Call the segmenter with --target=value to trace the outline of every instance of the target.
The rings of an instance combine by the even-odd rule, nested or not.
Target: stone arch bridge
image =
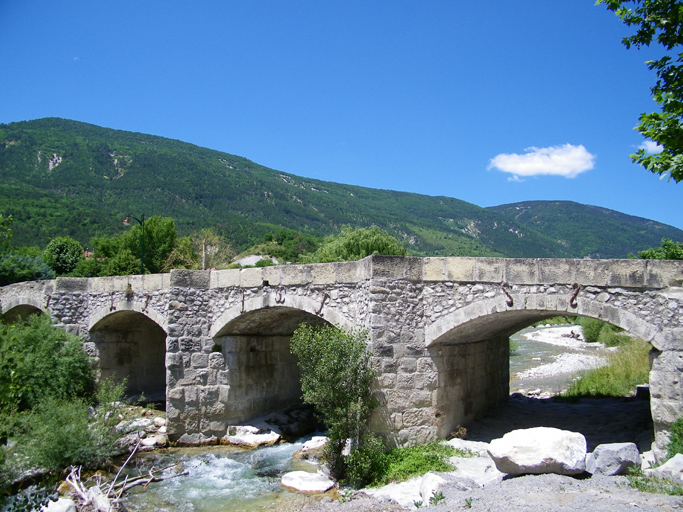
[[[598,260],[398,257],[373,256],[354,262],[209,271],[174,270],[170,274],[100,278],[69,278],[17,284],[0,288],[1,309],[6,322],[39,311],[49,312],[56,324],[82,336],[102,376],[126,377],[129,393],[165,399],[170,435],[181,442],[204,443],[224,435],[228,427],[300,401],[299,370],[289,350],[289,338],[299,323],[330,323],[346,328],[367,328],[368,342],[378,374],[376,389],[381,404],[373,420],[374,429],[384,434],[392,444],[422,442],[447,436],[456,425],[464,425],[505,399],[509,391],[509,336],[534,322],[557,315],[574,314],[608,321],[651,343],[651,405],[657,450],[667,445],[669,424],[683,415],[683,262],[646,260]]]

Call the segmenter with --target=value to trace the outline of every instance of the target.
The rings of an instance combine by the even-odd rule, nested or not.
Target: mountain
[[[631,253],[635,254],[644,248],[659,246],[663,237],[679,241],[683,240],[681,230],[661,223],[639,217],[631,216],[614,210],[567,201],[528,201],[492,207],[488,209],[503,214],[526,227],[540,232],[554,240],[569,252],[583,257],[600,258],[620,258]]]
[[[111,235],[123,231],[121,219],[128,215],[160,215],[174,218],[181,235],[206,227],[214,227],[240,250],[260,241],[265,233],[284,227],[316,235],[336,234],[342,225],[361,226],[377,225],[404,241],[412,254],[532,257],[581,257],[591,254],[621,256],[659,244],[662,235],[683,241],[683,231],[650,221],[650,227],[622,222],[629,243],[583,252],[592,245],[580,243],[581,232],[590,232],[599,222],[588,213],[572,223],[572,237],[558,235],[563,213],[551,209],[554,220],[530,221],[526,215],[516,215],[505,207],[483,208],[457,199],[366,188],[309,179],[263,167],[245,158],[162,137],[105,128],[70,120],[49,118],[0,125],[0,214],[13,214],[14,245],[45,245],[53,236],[70,235],[85,244],[95,235]],[[598,234],[596,240],[605,240],[608,233]],[[628,217],[613,211],[613,218]]]

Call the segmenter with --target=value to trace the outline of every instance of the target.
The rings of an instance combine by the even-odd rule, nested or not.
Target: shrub
[[[448,462],[447,458],[457,454],[464,455],[466,454],[459,452],[449,445],[437,442],[433,442],[422,445],[395,448],[386,455],[386,471],[382,479],[374,483],[381,485],[391,482],[405,481],[413,476],[425,474],[430,471],[444,472],[454,470],[453,466]]]
[[[351,261],[358,260],[370,255],[397,255],[402,256],[406,254],[406,249],[399,241],[378,227],[373,225],[369,228],[352,228],[344,225],[340,234],[335,236],[327,237],[315,253],[305,255],[300,259],[305,263],[316,263],[340,261]]]
[[[60,399],[91,396],[94,389],[94,375],[88,356],[82,347],[82,342],[80,338],[52,325],[48,315],[32,315],[27,322],[0,326],[0,412],[9,411],[15,408],[20,411],[32,409],[43,399],[49,397]]]
[[[361,439],[357,448],[352,450],[346,461],[347,465],[348,483],[354,487],[359,488],[363,487],[375,481],[383,479],[388,469],[388,460],[386,454],[386,449],[383,440],[379,437],[373,434],[365,434]]]
[[[54,271],[38,256],[13,253],[8,253],[0,256],[0,286],[3,286],[19,282],[38,280],[53,279],[55,275]]]
[[[582,328],[584,339],[589,342],[598,342],[601,330],[602,330],[605,323],[599,320],[594,319],[586,317],[582,317],[579,322],[579,323]]]
[[[94,411],[86,400],[80,398],[70,399],[47,397],[40,401],[33,410],[20,415],[18,419],[14,447],[7,458],[24,468],[36,467],[49,472],[58,472],[71,465],[82,466],[86,469],[97,469],[120,451],[116,442],[123,433],[115,428],[120,421],[118,411],[123,406],[121,402],[124,392],[123,384],[115,385],[109,381],[102,381],[96,396],[98,406]]]
[[[366,349],[367,332],[363,331],[353,331],[348,333],[341,329],[330,325],[314,326],[303,324],[294,333],[291,340],[291,352],[298,357],[298,364],[301,370],[301,384],[304,401],[314,406],[329,429],[330,442],[326,451],[328,462],[335,477],[340,479],[344,476],[346,468],[345,462],[341,454],[347,439],[351,439],[354,446],[358,447],[377,400],[371,395],[370,385],[375,375],[374,371],[370,366],[370,354]]]

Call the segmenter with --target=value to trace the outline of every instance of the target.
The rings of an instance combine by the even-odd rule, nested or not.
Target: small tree
[[[346,471],[346,465],[341,453],[349,439],[353,447],[358,447],[377,402],[371,393],[370,386],[376,372],[370,367],[370,354],[366,348],[367,331],[347,332],[331,325],[313,326],[302,324],[294,333],[291,340],[291,350],[298,358],[298,364],[301,370],[301,384],[304,401],[314,406],[328,427],[330,440],[326,454],[326,458],[335,477],[342,478]]]
[[[73,271],[76,267],[79,261],[84,258],[84,253],[83,248],[79,242],[71,237],[67,236],[61,236],[53,239],[49,242],[44,251],[43,260],[59,275],[64,275]]]
[[[395,255],[402,256],[406,254],[406,249],[400,242],[383,230],[374,225],[368,228],[352,228],[344,225],[340,234],[326,238],[321,246],[313,254],[301,259],[306,263],[316,263],[340,261],[355,261],[370,255]]]
[[[678,243],[666,238],[662,238],[662,246],[645,250],[638,253],[638,257],[642,259],[655,259],[678,260],[683,259],[683,243]]]

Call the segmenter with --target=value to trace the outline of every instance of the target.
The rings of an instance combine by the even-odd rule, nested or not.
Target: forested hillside
[[[510,216],[510,212],[493,208],[486,209],[457,199],[365,188],[303,178],[267,168],[237,156],[155,136],[104,128],[69,120],[50,118],[0,125],[0,214],[13,215],[14,244],[43,246],[55,236],[71,235],[85,245],[94,235],[111,235],[125,230],[120,220],[127,215],[158,215],[174,218],[181,236],[206,227],[213,227],[240,250],[262,241],[263,235],[281,226],[314,235],[338,233],[342,225],[361,226],[377,225],[403,241],[412,255],[462,255],[532,257],[582,257],[592,253],[616,258],[658,244],[662,236],[683,240],[683,231],[652,222],[649,228],[622,223],[628,243],[595,251],[592,245],[557,235],[561,218],[548,225]],[[588,215],[571,224],[574,234],[600,224]]]
[[[528,228],[540,231],[560,244],[573,254],[594,258],[619,258],[631,253],[636,254],[643,247],[654,247],[660,245],[662,238],[667,238],[678,241],[683,241],[683,232],[676,228],[650,220],[621,213],[613,210],[567,201],[529,201],[488,208],[493,211],[504,214]]]

